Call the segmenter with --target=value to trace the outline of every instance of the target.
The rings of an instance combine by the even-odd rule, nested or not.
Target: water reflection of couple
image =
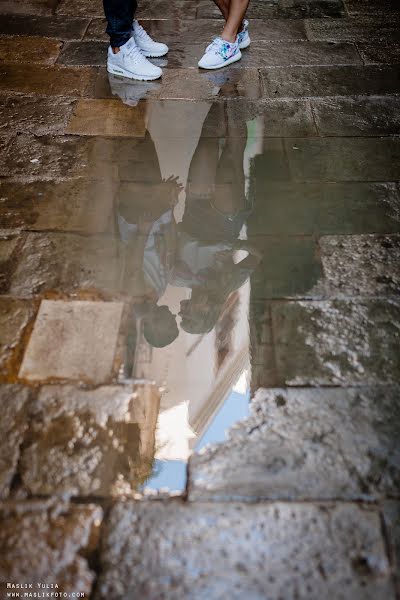
[[[191,334],[203,334],[212,330],[229,295],[244,284],[260,260],[259,253],[239,238],[252,207],[246,196],[243,158],[247,140],[247,129],[244,120],[231,113],[230,104],[216,101],[210,108],[203,125],[199,141],[191,159],[185,187],[179,183],[176,175],[163,179],[154,143],[148,130],[139,150],[152,164],[152,185],[135,184],[132,192],[132,187],[121,185],[118,197],[117,215],[119,234],[123,244],[125,266],[122,287],[134,300],[134,314],[132,318],[131,331],[139,324],[145,340],[154,347],[163,347],[171,343],[179,334],[176,317],[167,306],[158,305],[168,286],[191,289],[190,299],[181,300],[179,313],[181,330]],[[174,210],[181,195],[185,195],[185,206],[181,222],[175,221]],[[214,136],[215,123],[224,124],[224,135]],[[132,345],[136,336],[131,334]]]

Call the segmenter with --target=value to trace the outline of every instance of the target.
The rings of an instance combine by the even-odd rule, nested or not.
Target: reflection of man
[[[110,45],[108,50],[107,69],[109,73],[129,78],[148,81],[160,78],[163,70],[150,62],[147,57],[159,57],[165,55],[168,51],[168,47],[164,44],[156,42],[152,39],[134,17],[137,5],[136,0],[103,0],[104,10],[107,21],[107,32],[110,37]]]

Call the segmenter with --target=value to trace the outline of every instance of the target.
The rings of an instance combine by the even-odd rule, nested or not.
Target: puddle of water
[[[228,102],[147,102],[146,107],[146,134],[135,146],[135,156],[142,156],[144,174],[130,173],[126,155],[118,165],[119,187],[115,204],[115,224],[125,267],[122,276],[122,289],[133,299],[122,379],[150,379],[162,387],[162,394],[156,431],[154,471],[143,488],[181,490],[185,488],[187,459],[208,443],[223,441],[228,428],[248,412],[250,276],[261,261],[260,251],[247,242],[246,224],[253,207],[250,173],[253,159],[261,150],[262,122],[259,118],[247,119]],[[118,83],[114,92],[131,105],[138,100]]]

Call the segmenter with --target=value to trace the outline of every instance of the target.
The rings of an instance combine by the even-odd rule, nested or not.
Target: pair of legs
[[[130,38],[132,29],[132,25],[137,6],[136,0],[103,0],[104,11],[107,22],[107,27],[106,31],[110,37],[110,45],[113,49],[117,49],[126,43]]]
[[[241,30],[245,14],[249,4],[249,0],[213,0],[221,12],[226,22],[223,30],[221,36],[225,40],[232,43],[235,42],[237,34]]]

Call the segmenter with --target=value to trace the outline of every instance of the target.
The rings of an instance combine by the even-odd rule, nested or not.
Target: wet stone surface
[[[399,434],[399,418],[397,402],[399,387],[379,387],[336,389],[289,389],[259,390],[251,406],[251,417],[231,431],[229,441],[191,457],[189,469],[189,500],[262,499],[369,499],[389,495],[398,495],[400,471],[397,439]]]
[[[377,533],[379,526],[379,515],[374,511],[346,504],[322,506],[295,503],[291,505],[280,503],[259,505],[188,503],[172,502],[134,503],[118,504],[113,508],[106,529],[101,554],[102,576],[97,587],[96,598],[107,598],[112,589],[116,600],[131,596],[145,596],[150,599],[183,597],[198,599],[206,597],[223,598],[228,588],[233,599],[239,599],[245,595],[258,600],[267,597],[292,597],[316,599],[327,593],[333,598],[375,598],[384,595],[393,600],[394,592],[389,576],[389,568],[381,539]],[[158,532],[159,527],[164,532],[161,538]]]
[[[19,472],[22,488],[34,494],[47,495],[63,492],[76,496],[108,496],[129,492],[148,476],[151,469],[152,453],[151,433],[155,427],[158,408],[158,397],[156,391],[142,386],[109,386],[90,391],[69,386],[45,386],[41,391],[32,409],[30,430],[26,438],[19,466]]]
[[[92,550],[102,517],[101,508],[91,505],[81,506],[67,505],[60,502],[37,501],[13,503],[0,505],[1,530],[0,537],[1,556],[0,563],[0,575],[2,582],[11,582],[23,579],[34,584],[57,581],[62,593],[72,593],[78,590],[86,594],[90,593],[94,579],[94,572],[89,568],[87,559],[81,555]],[[36,551],[32,552],[32,543],[35,544]]]
[[[107,40],[102,0],[0,0],[0,407],[3,417],[0,427],[0,581],[57,582],[64,593],[80,592],[93,599],[284,600],[394,600],[399,546],[400,224],[399,35],[400,11],[395,0],[251,0],[248,12],[251,45],[234,65],[215,71],[198,70],[198,59],[225,22],[211,0],[140,0],[136,16],[152,37],[169,44],[169,55],[154,60],[164,71],[160,81],[135,81],[106,73]]]
[[[43,300],[24,356],[19,375],[23,379],[34,381],[44,381],[50,379],[69,379],[99,384],[110,380],[113,374],[119,329],[123,307],[122,303],[113,302],[107,303],[101,302],[79,301],[72,302]]]
[[[10,385],[2,384],[0,391],[0,403],[2,418],[0,428],[1,437],[0,448],[0,498],[3,499],[8,496],[13,478],[17,471],[17,466],[21,453],[20,448],[23,441],[24,435],[28,428],[30,419],[29,412],[30,391],[18,385]]]

